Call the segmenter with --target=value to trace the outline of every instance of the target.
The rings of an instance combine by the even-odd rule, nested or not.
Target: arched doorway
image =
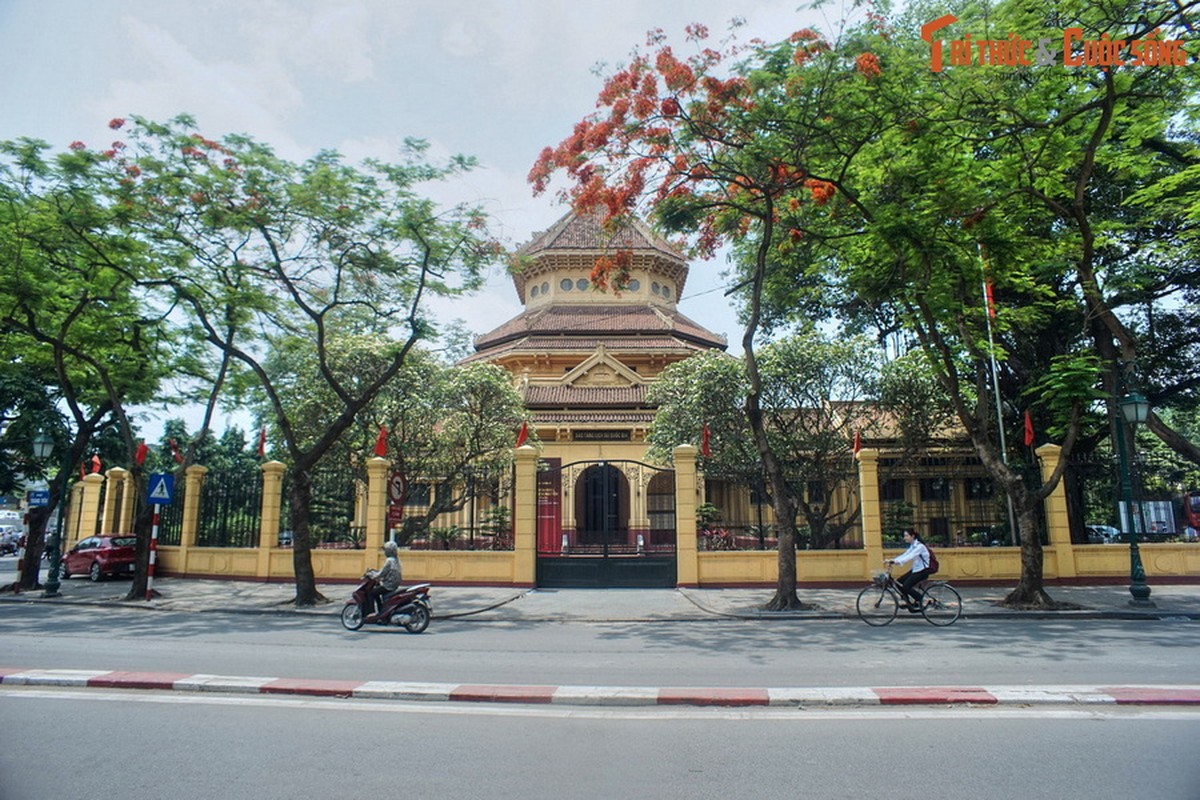
[[[677,574],[674,520],[674,473],[659,467],[628,460],[575,462],[564,465],[554,458],[540,461],[537,480],[537,586],[542,587],[675,587]]]
[[[617,467],[607,463],[599,463],[587,467],[578,478],[575,487],[575,522],[579,545],[590,548],[604,548],[627,543],[629,524],[629,482]]]

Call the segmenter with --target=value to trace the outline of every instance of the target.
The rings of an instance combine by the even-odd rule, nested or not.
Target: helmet
[[[398,545],[393,541],[386,541],[383,547],[384,552],[388,556],[393,556],[397,554],[398,550]]]

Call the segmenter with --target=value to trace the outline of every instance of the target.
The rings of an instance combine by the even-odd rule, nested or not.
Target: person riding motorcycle
[[[379,584],[371,589],[371,597],[374,607],[374,613],[379,614],[382,610],[384,597],[399,588],[401,579],[401,570],[397,555],[399,546],[393,541],[389,541],[384,544],[383,550],[386,557],[384,562],[379,570],[368,570],[366,576],[377,580]]]

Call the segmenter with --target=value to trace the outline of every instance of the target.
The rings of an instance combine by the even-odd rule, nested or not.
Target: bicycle
[[[890,563],[884,571],[873,579],[872,584],[859,593],[856,603],[856,609],[860,618],[869,625],[878,627],[890,624],[896,617],[903,596],[898,583],[892,576]],[[925,620],[936,626],[947,626],[954,623],[961,615],[962,603],[960,594],[946,581],[933,581],[928,579],[917,585],[923,593],[920,611]]]

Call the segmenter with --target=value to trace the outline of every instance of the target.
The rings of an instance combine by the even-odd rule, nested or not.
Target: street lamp
[[[1145,531],[1145,521],[1141,503],[1135,501],[1130,463],[1135,453],[1127,452],[1125,435],[1123,431],[1117,436],[1125,511],[1121,516],[1123,527],[1127,527],[1130,541],[1130,570],[1131,584],[1129,590],[1132,597],[1130,605],[1153,608],[1154,604],[1150,599],[1151,590],[1146,581],[1138,544],[1138,527]],[[1143,395],[1135,391],[1127,394],[1119,402],[1123,419],[1129,430],[1129,448],[1136,451],[1136,425],[1148,421],[1151,405]],[[1138,517],[1136,525],[1133,516],[1135,505]]]
[[[65,466],[62,470],[62,478],[60,487],[55,531],[46,544],[49,555],[48,574],[44,589],[43,597],[56,597],[60,595],[61,542],[63,522],[66,511],[66,493],[67,471]],[[34,455],[41,461],[49,458],[53,449],[53,440],[44,432],[39,432],[33,442]]]

